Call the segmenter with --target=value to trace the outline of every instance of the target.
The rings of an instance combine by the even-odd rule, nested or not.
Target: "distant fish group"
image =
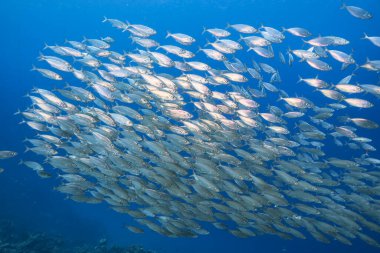
[[[32,102],[31,106],[20,113],[29,127],[39,132],[35,137],[25,139],[27,150],[43,156],[45,164],[34,161],[20,161],[26,166],[34,170],[42,177],[50,177],[55,170],[63,182],[55,189],[69,196],[72,200],[88,203],[107,203],[113,210],[133,217],[138,224],[170,237],[194,237],[210,233],[201,225],[205,222],[239,237],[249,237],[264,234],[273,234],[285,238],[306,238],[306,233],[325,244],[334,239],[349,245],[357,237],[374,246],[380,246],[366,231],[370,230],[380,233],[380,160],[368,154],[377,149],[371,145],[372,139],[362,136],[363,130],[380,128],[374,120],[349,115],[359,109],[372,108],[375,104],[370,99],[380,97],[380,87],[374,84],[354,84],[351,78],[358,78],[361,69],[380,72],[380,61],[371,59],[359,66],[353,55],[336,49],[349,44],[348,40],[335,36],[321,36],[306,40],[312,33],[301,27],[277,29],[266,26],[257,28],[244,24],[229,24],[226,29],[214,28],[202,30],[205,37],[214,38],[196,52],[190,48],[201,44],[199,38],[181,33],[167,33],[166,40],[154,40],[155,30],[144,25],[126,23],[116,19],[106,18],[102,21],[130,34],[130,46],[136,45],[136,49],[122,54],[111,49],[114,39],[109,37],[79,41],[67,41],[65,46],[46,46],[54,55],[41,54],[39,60],[50,68],[32,68],[50,80],[65,81],[67,85],[49,89],[34,88],[28,96]],[[318,71],[333,71],[330,60],[340,62],[343,71],[350,68],[357,73],[346,75],[340,80],[324,80],[317,77],[299,77],[299,84],[282,83],[282,78],[276,65],[279,61],[283,66],[295,64],[294,57],[299,58],[301,63]],[[286,40],[286,34],[298,37],[311,47],[307,49],[290,49],[286,52],[276,52],[275,47]],[[335,144],[356,156],[336,157],[325,153],[324,148]],[[370,14],[360,9],[343,5],[352,16],[368,19]],[[298,85],[307,96],[289,95],[286,90],[289,85]],[[126,226],[131,232],[142,233],[143,229],[138,225]],[[364,36],[378,47],[378,37]]]
[[[5,159],[7,159],[15,157],[17,154],[18,153],[14,151],[4,150],[0,150],[0,160]],[[0,167],[0,174],[4,172],[4,169]]]

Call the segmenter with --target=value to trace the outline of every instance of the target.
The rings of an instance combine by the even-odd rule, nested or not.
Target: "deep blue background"
[[[297,26],[305,27],[315,34],[342,36],[352,41],[349,50],[354,47],[354,56],[362,64],[367,56],[371,59],[380,59],[380,49],[360,39],[365,31],[370,35],[380,35],[380,5],[378,1],[370,0],[348,2],[369,9],[374,15],[374,19],[365,21],[356,19],[343,10],[339,10],[340,0],[259,0],[253,1],[212,0],[208,1],[172,0],[151,1],[147,0],[134,1],[66,0],[57,1],[47,0],[20,0],[18,1],[2,1],[0,9],[0,24],[2,36],[0,40],[0,149],[9,149],[17,151],[28,159],[34,158],[28,153],[23,155],[24,146],[22,140],[32,133],[24,126],[17,125],[21,118],[12,115],[19,108],[25,108],[30,101],[22,97],[34,86],[52,88],[48,82],[35,73],[29,71],[45,42],[49,44],[62,43],[66,39],[81,40],[83,36],[94,38],[109,35],[122,43],[128,40],[120,32],[101,22],[103,16],[144,24],[155,28],[159,33],[164,34],[166,30],[190,34],[198,38],[203,27],[225,27],[226,23],[248,23],[257,27],[263,24],[279,28]],[[7,171],[0,175],[0,219],[10,219],[29,229],[51,232],[65,236],[72,240],[85,241],[96,241],[103,237],[120,244],[139,244],[159,252],[298,252],[380,252],[379,250],[368,246],[356,240],[353,247],[348,247],[335,242],[326,246],[311,239],[285,241],[276,237],[264,236],[248,239],[238,239],[226,233],[212,230],[211,236],[204,236],[198,239],[169,239],[151,232],[140,235],[131,234],[122,226],[134,223],[127,217],[114,212],[103,205],[94,206],[75,203],[64,199],[63,195],[54,191],[53,187],[57,185],[57,180],[41,180],[35,173],[24,167],[17,166],[17,159],[1,161],[0,167],[4,167]],[[312,76],[318,72],[297,65],[287,72],[281,72],[286,88],[302,96],[304,86],[294,86],[298,74]],[[361,82],[378,83],[378,77],[373,73],[360,72]],[[373,114],[372,119],[380,121],[376,108],[356,113]],[[342,74],[337,77],[330,73],[321,76],[336,82],[346,75]],[[371,133],[375,140],[379,140],[377,131]],[[128,49],[127,42],[123,48]]]

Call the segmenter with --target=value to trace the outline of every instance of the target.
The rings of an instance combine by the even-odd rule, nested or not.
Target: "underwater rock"
[[[47,233],[31,233],[30,231],[26,231],[21,228],[16,227],[11,221],[0,221],[0,252],[3,253],[73,253],[153,253],[153,251],[145,250],[143,247],[134,245],[125,247],[112,245],[108,245],[107,239],[101,239],[97,245],[87,243],[78,245],[73,243],[58,236],[46,234]]]

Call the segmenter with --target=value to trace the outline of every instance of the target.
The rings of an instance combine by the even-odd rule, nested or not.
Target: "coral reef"
[[[61,238],[58,236],[51,235],[44,233],[33,233],[19,229],[10,221],[0,221],[0,253],[74,253],[154,253],[153,251],[145,250],[143,247],[134,245],[126,247],[109,245],[106,239],[102,239],[96,244],[74,244]]]

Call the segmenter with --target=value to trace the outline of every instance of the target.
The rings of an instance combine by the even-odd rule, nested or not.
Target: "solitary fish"
[[[179,43],[183,45],[190,45],[195,42],[195,39],[192,37],[188,35],[180,33],[173,33],[167,32],[166,38],[172,37],[170,38],[172,38]]]
[[[0,151],[0,159],[6,159],[14,157],[17,155],[17,152],[12,151],[8,151],[4,150],[6,151]]]
[[[375,46],[380,47],[380,37],[378,36],[369,36],[365,33],[364,32],[364,37],[361,39],[365,39],[368,40],[374,44]]]
[[[362,118],[350,118],[349,120],[355,124],[356,125],[363,128],[374,129],[379,128],[379,125],[376,123],[370,120]]]
[[[334,59],[342,63],[349,64],[354,64],[355,62],[355,61],[352,56],[347,54],[344,52],[336,50],[326,50]]]
[[[313,106],[313,104],[306,100],[301,98],[282,98],[282,100],[283,100],[288,103],[288,104],[297,108],[305,109],[306,108],[312,108]]]
[[[318,76],[317,76],[314,78],[303,78],[300,76],[299,75],[299,79],[297,83],[304,82],[310,86],[317,88],[324,88],[328,87],[328,85],[325,81],[318,78]]]
[[[359,7],[353,6],[347,6],[344,2],[341,7],[341,9],[345,9],[353,16],[360,19],[370,19],[372,18],[372,14],[366,10],[363,9]]]
[[[230,27],[237,31],[241,33],[248,34],[254,33],[257,32],[257,29],[252,26],[244,24],[232,24],[234,25],[227,24],[227,28],[231,28]]]
[[[295,27],[291,28],[283,28],[283,32],[284,31],[288,32],[295,36],[302,37],[308,37],[312,35],[309,31],[303,28],[298,27]]]
[[[57,80],[63,80],[62,76],[52,71],[47,69],[38,68],[37,69],[34,65],[31,70],[33,71],[37,71],[43,75],[44,76],[50,79]]]
[[[352,106],[362,108],[369,108],[373,107],[373,105],[372,103],[368,101],[363,99],[353,98],[348,98],[344,99],[345,102]]]
[[[133,226],[126,226],[127,229],[132,232],[138,234],[145,233],[143,232],[145,231],[140,228]]]
[[[227,37],[231,35],[231,33],[223,29],[216,28],[212,28],[208,29],[204,27],[202,33],[203,35],[206,31],[207,32],[218,38],[221,37]]]
[[[306,62],[312,67],[318,70],[324,71],[328,71],[332,70],[332,67],[330,65],[325,62],[318,59],[307,59]]]
[[[353,94],[354,93],[360,93],[364,91],[363,88],[362,88],[359,86],[348,84],[339,84],[335,85],[335,87],[336,88],[341,91],[344,92]]]

